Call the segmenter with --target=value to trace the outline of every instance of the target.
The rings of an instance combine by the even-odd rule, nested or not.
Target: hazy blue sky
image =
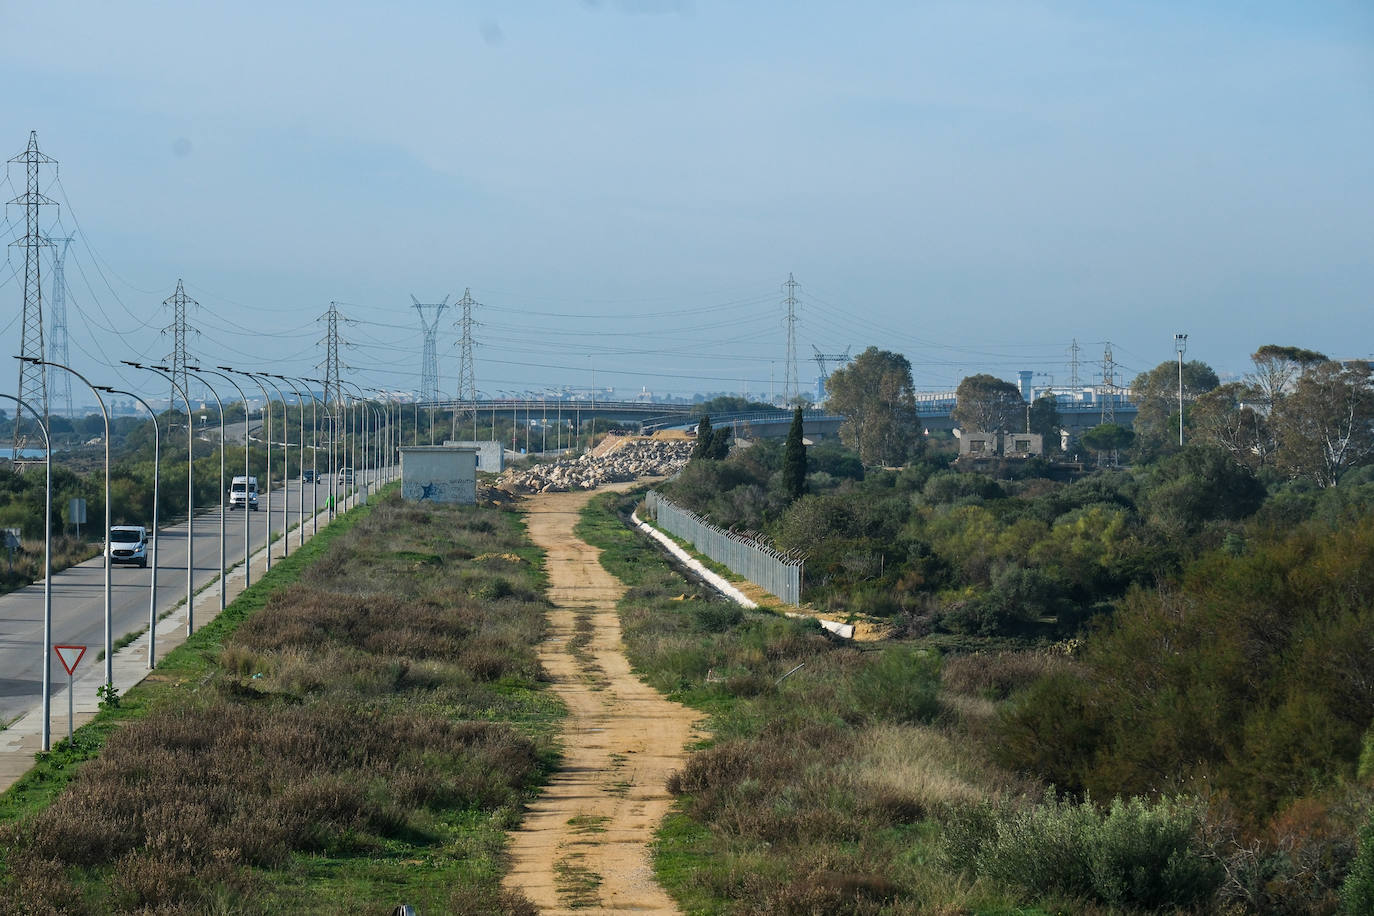
[[[1374,5],[1364,1],[1104,2],[631,2],[239,2],[88,2],[4,4],[0,159],[21,152],[32,129],[61,168],[44,221],[53,234],[80,229],[67,265],[72,359],[104,381],[161,387],[99,364],[167,355],[165,299],[181,276],[195,299],[193,358],[307,375],[323,360],[321,315],[334,299],[348,318],[344,359],[359,383],[418,389],[422,335],[411,299],[456,301],[469,286],[478,302],[477,387],[491,393],[590,383],[663,392],[782,388],[786,350],[782,285],[791,271],[800,283],[797,340],[801,356],[878,345],[908,356],[919,388],[952,387],[964,374],[1032,369],[1065,384],[1070,340],[1080,341],[1086,381],[1110,339],[1125,378],[1173,357],[1173,333],[1189,333],[1189,355],[1238,374],[1257,345],[1289,342],[1340,356],[1374,356]],[[455,311],[447,311],[439,335],[441,389],[456,385]],[[22,300],[11,248],[0,321],[17,319]],[[13,239],[23,214],[9,206],[4,234]],[[22,191],[23,174],[11,168],[6,200]],[[798,373],[809,389],[816,365],[805,358]],[[18,349],[18,320],[4,331]]]

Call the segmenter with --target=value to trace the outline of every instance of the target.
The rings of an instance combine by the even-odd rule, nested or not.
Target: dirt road
[[[665,778],[685,763],[685,745],[694,738],[698,714],[663,697],[632,674],[624,652],[615,606],[625,587],[600,566],[597,550],[572,534],[580,510],[592,496],[589,492],[534,495],[523,503],[531,539],[546,552],[551,602],[549,635],[539,655],[569,713],[563,735],[564,763],[511,840],[512,868],[504,884],[523,893],[545,913],[633,912],[671,914],[679,911],[653,879],[648,844],[670,804]]]

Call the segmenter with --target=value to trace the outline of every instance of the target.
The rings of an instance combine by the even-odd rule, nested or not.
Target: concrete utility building
[[[477,456],[477,470],[498,473],[504,470],[504,447],[502,442],[486,440],[445,440],[442,444],[446,447],[459,447],[475,449]]]
[[[992,457],[1025,458],[1044,454],[1042,435],[1031,433],[992,433],[977,431],[960,430],[958,434],[959,438],[959,453],[961,458],[988,458]]]
[[[408,501],[425,501],[445,503],[476,504],[476,478],[477,452],[474,448],[443,446],[401,447],[402,498]]]

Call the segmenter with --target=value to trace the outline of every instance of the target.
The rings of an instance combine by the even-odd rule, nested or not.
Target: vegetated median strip
[[[151,681],[130,692],[118,710],[107,710],[62,753],[83,752],[0,799],[0,899],[73,912],[224,908],[228,901],[247,911],[383,911],[405,902],[433,912],[523,912],[520,899],[497,888],[504,831],[518,819],[522,801],[556,759],[551,739],[558,704],[541,689],[533,653],[544,608],[533,588],[539,572],[517,558],[519,529],[510,514],[488,509],[416,508],[381,498],[279,563],[222,615],[169,656]],[[56,791],[104,743],[100,759],[86,763],[66,793]],[[413,570],[415,553],[435,556],[438,562]],[[177,831],[194,833],[193,844],[175,839]]]

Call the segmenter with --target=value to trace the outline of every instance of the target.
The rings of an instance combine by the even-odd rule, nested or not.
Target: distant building
[[[1043,438],[1040,434],[1030,433],[995,433],[976,431],[958,430],[960,458],[1027,458],[1044,454]]]

